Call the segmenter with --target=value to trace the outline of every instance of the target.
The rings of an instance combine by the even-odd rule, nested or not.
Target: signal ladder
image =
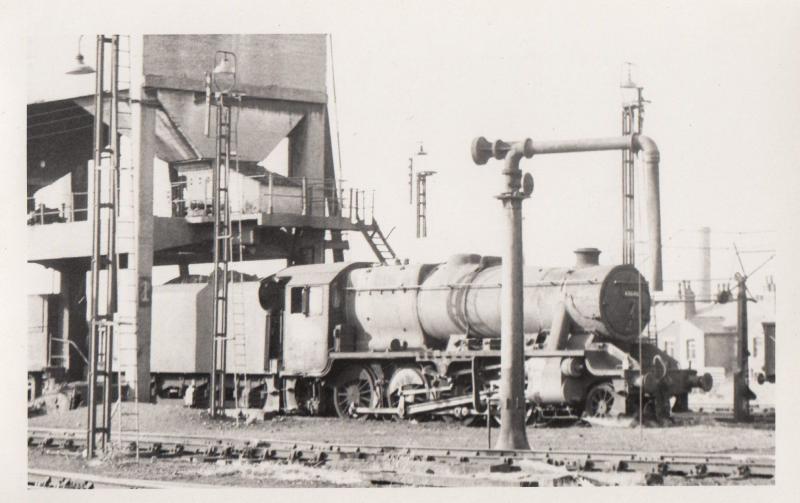
[[[233,284],[231,291],[231,321],[233,349],[233,370],[235,409],[249,408],[249,384],[247,370],[246,317],[242,268],[238,266],[235,271],[231,272],[230,280]],[[234,224],[236,232],[229,242],[231,248],[229,256],[241,266],[244,260],[244,248],[242,226],[242,218],[244,210],[244,200],[243,179],[240,175],[238,178],[240,198],[238,216]],[[232,131],[236,148],[231,154],[234,159],[235,171],[239,174],[238,149],[238,131],[235,127]],[[243,389],[240,389],[240,381],[243,385]],[[236,417],[238,423],[239,417],[238,413]]]
[[[635,264],[635,231],[634,224],[635,220],[634,191],[634,153],[629,149],[622,150],[622,198],[623,230],[623,264]],[[625,106],[623,109],[622,120],[622,135],[626,136],[634,133],[634,119],[635,112],[631,106]]]
[[[130,250],[128,254],[128,268],[122,271],[118,285],[119,293],[119,306],[116,318],[117,332],[116,342],[117,372],[117,398],[114,408],[116,435],[119,450],[123,448],[122,440],[123,434],[132,434],[135,438],[135,453],[138,460],[140,426],[139,421],[138,351],[137,336],[137,313],[140,289],[149,287],[145,285],[137,285],[137,279],[135,263],[136,257],[136,219],[134,203],[134,179],[133,166],[127,166],[120,169],[129,188],[120,199],[120,217],[118,221],[117,238],[120,243],[126,242],[131,243],[123,248]]]
[[[224,410],[226,362],[226,349],[228,333],[229,262],[232,249],[231,240],[232,236],[229,183],[231,152],[231,106],[226,101],[226,95],[220,93],[217,97],[216,132],[216,157],[213,174],[214,210],[213,287],[214,293],[212,367],[210,393],[210,415],[215,418],[219,408]]]
[[[134,167],[130,165],[120,166],[116,187],[118,204],[117,213],[116,240],[118,244],[127,243],[123,248],[128,250],[128,267],[124,269],[117,284],[118,294],[118,310],[115,320],[116,330],[117,396],[112,415],[115,419],[117,448],[123,450],[122,438],[124,434],[131,434],[135,438],[134,445],[136,460],[139,460],[139,443],[140,425],[139,418],[138,353],[136,316],[138,307],[139,291],[136,272],[136,227],[135,188]],[[121,36],[119,51],[118,65],[120,74],[119,85],[121,89],[130,89],[131,81],[131,45],[129,36]],[[118,112],[129,119],[119,126],[119,131],[127,133],[129,139],[131,135],[130,96],[122,101],[128,105]],[[127,152],[129,160],[131,152]]]

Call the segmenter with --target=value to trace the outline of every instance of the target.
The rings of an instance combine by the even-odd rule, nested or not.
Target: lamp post
[[[228,282],[229,245],[231,239],[229,181],[231,126],[231,108],[227,100],[236,85],[237,62],[235,54],[227,51],[216,51],[214,59],[214,67],[210,75],[206,74],[207,117],[210,121],[210,109],[211,93],[213,87],[216,109],[216,156],[212,176],[213,191],[214,233],[213,255],[214,267],[213,286],[214,296],[213,300],[212,369],[210,377],[209,404],[211,417],[216,417],[218,408],[224,408],[225,391]]]
[[[93,163],[91,206],[93,211],[92,234],[91,279],[89,300],[90,316],[90,346],[88,382],[87,458],[95,457],[96,437],[99,432],[102,447],[107,447],[111,437],[111,384],[113,355],[114,319],[117,309],[117,276],[116,223],[119,156],[118,127],[118,66],[119,36],[106,37],[98,34],[96,52],[96,70],[85,64],[80,49],[81,36],[78,45],[77,66],[65,73],[72,75],[95,73]],[[104,53],[106,44],[111,44],[110,114],[108,142],[104,141],[103,129],[104,103]],[[101,166],[105,154],[109,155],[110,167],[107,186],[108,194],[106,203],[102,203],[102,189],[103,171]],[[103,403],[102,426],[97,425],[97,377],[101,378],[103,390]],[[106,269],[106,305],[104,313],[100,315],[100,272]],[[106,241],[106,252],[102,252],[101,245],[104,237]],[[106,221],[104,222],[101,213],[106,210]]]
[[[83,35],[80,35],[78,41],[78,52],[76,56],[76,65],[66,72],[64,73],[72,75],[90,74],[95,72],[94,68],[84,63],[84,57],[81,52],[81,42]]]

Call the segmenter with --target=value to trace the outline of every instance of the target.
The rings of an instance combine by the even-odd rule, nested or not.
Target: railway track
[[[538,461],[576,471],[597,471],[640,472],[658,475],[680,475],[690,477],[722,476],[740,478],[757,477],[774,478],[775,456],[765,455],[707,453],[687,453],[557,450],[501,450],[483,449],[383,446],[285,440],[253,439],[160,433],[140,433],[138,437],[138,452],[140,457],[173,458],[190,458],[194,461],[214,462],[228,460],[238,460],[246,462],[283,461],[316,464],[339,459],[371,461],[395,457],[419,461],[498,466],[512,466],[523,461]],[[46,451],[81,451],[85,444],[85,432],[81,430],[30,428],[28,432],[28,447]],[[122,442],[124,452],[132,454],[136,452],[136,436],[122,435]]]
[[[28,486],[32,488],[86,489],[163,489],[186,488],[207,488],[212,486],[200,484],[191,484],[153,480],[131,479],[112,477],[106,477],[85,473],[56,471],[43,469],[35,469],[29,468],[27,472]]]

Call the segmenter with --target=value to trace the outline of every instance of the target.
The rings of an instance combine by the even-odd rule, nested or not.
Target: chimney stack
[[[692,318],[696,315],[695,296],[694,292],[692,291],[691,286],[689,281],[685,281],[683,289],[684,293],[684,318],[688,320]]]
[[[701,302],[711,302],[711,246],[710,242],[711,238],[711,231],[710,227],[701,227],[698,231],[698,238],[699,236],[698,247],[699,254],[698,261],[699,283],[698,300]]]

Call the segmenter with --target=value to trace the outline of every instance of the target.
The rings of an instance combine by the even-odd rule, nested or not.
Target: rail
[[[412,460],[466,463],[512,464],[522,461],[538,461],[579,470],[632,471],[693,477],[723,476],[740,478],[757,477],[773,478],[775,470],[775,459],[773,455],[641,451],[585,450],[556,450],[552,449],[508,450],[410,446],[396,446],[265,439],[244,439],[227,437],[160,433],[139,433],[139,454],[144,457],[189,457],[196,461],[212,462],[235,459],[252,462],[278,460],[317,463],[330,459],[355,459],[367,461],[392,457],[406,457]],[[85,440],[84,430],[28,428],[28,447],[45,451],[80,450]],[[123,435],[121,440],[133,440],[131,435]]]
[[[99,476],[83,472],[69,472],[30,468],[27,471],[28,486],[34,488],[83,489],[112,489],[116,488],[135,489],[160,489],[211,488],[211,485],[138,479]]]

